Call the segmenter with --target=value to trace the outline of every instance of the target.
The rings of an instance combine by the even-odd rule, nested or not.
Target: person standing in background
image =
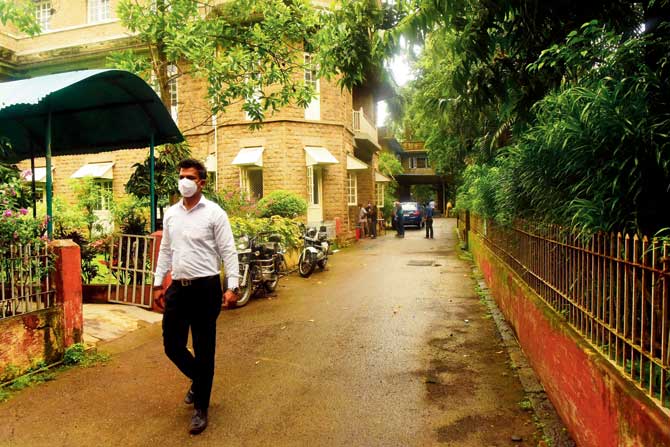
[[[433,223],[434,207],[434,202],[431,201],[426,208],[424,216],[425,222],[425,228],[426,234],[425,238],[429,238],[433,239],[434,237]]]

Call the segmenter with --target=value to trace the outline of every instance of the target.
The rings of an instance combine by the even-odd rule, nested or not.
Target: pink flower
[[[25,169],[27,170],[22,171],[20,175],[21,179],[23,179],[25,180],[29,178],[32,178],[32,171],[29,169]]]
[[[21,215],[25,215],[28,214],[28,210],[24,208],[21,208],[19,211]]]
[[[12,217],[12,211],[10,210],[6,210],[3,214],[4,217]]]

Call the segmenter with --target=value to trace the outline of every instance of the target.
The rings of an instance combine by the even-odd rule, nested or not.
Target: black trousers
[[[430,237],[431,238],[435,237],[434,236],[433,227],[433,218],[431,217],[427,217],[425,223],[426,238]]]
[[[220,279],[218,275],[196,280],[190,285],[184,285],[178,280],[174,280],[166,292],[165,308],[162,325],[165,354],[178,367],[181,372],[193,381],[194,403],[195,408],[206,410],[209,405],[214,372],[214,368],[216,337],[216,321],[221,310],[222,300],[222,292]],[[188,332],[190,327],[195,356],[187,349]]]

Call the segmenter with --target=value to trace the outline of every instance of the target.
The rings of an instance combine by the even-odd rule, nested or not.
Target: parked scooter
[[[256,291],[262,288],[269,292],[273,292],[276,288],[281,275],[286,273],[285,251],[281,243],[281,238],[278,234],[260,233],[254,236],[241,236],[237,242],[237,247],[240,271],[239,298],[237,302],[237,308],[245,305]],[[267,236],[267,241],[262,240]]]
[[[298,261],[298,270],[301,277],[308,277],[312,274],[317,264],[322,271],[325,269],[328,261],[330,246],[325,226],[320,226],[318,233],[315,227],[307,227],[303,233],[304,247]]]

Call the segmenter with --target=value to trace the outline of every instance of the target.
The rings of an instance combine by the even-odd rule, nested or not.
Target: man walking
[[[434,206],[434,202],[431,201],[428,205],[425,210],[425,228],[426,234],[425,238],[434,238],[433,224]]]
[[[223,306],[234,306],[238,299],[239,265],[232,232],[226,212],[201,194],[206,181],[206,169],[202,163],[193,159],[185,159],[179,163],[179,191],[184,198],[168,209],[164,216],[163,235],[155,274],[154,287],[160,287],[167,272],[172,271],[172,282],[166,292],[165,307],[162,326],[165,351],[168,357],[192,382],[184,400],[186,404],[194,404],[194,411],[189,430],[190,434],[199,434],[208,426],[208,410],[213,379],[216,338],[216,321],[222,306],[222,291],[220,279],[220,266],[223,259],[227,280],[227,288],[223,295]],[[187,349],[189,327],[192,335],[194,355]]]

